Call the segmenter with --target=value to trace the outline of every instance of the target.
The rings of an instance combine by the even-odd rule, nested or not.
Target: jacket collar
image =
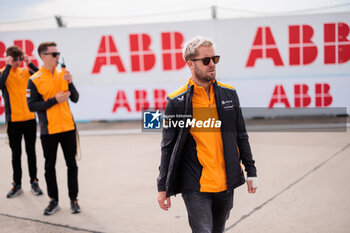
[[[56,67],[54,70],[54,74],[52,74],[50,70],[45,68],[42,66],[41,65],[40,72],[41,72],[46,75],[55,75],[57,72]]]
[[[189,92],[191,87],[192,90],[193,92],[194,86],[198,86],[192,81],[192,77],[188,80],[187,85],[187,92]],[[214,90],[216,89],[217,85],[217,81],[215,78],[212,82],[212,83]]]

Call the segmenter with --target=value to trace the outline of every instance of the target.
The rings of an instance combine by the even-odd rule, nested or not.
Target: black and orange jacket
[[[62,78],[64,73],[55,69],[53,75],[50,70],[41,67],[36,73],[32,75],[28,82],[27,95],[27,101],[29,109],[33,112],[36,111],[38,115],[41,129],[41,135],[54,134],[75,130],[75,123],[68,102],[58,103],[55,97],[56,94],[61,91],[71,91],[70,100],[75,103],[79,100],[79,95],[73,83],[67,84],[69,83]]]
[[[29,110],[27,105],[26,94],[27,84],[30,77],[32,73],[26,68],[14,68],[10,65],[6,65],[6,67],[1,70],[0,81],[0,87],[4,99],[5,107],[5,116],[6,122],[19,122],[31,120],[35,119],[35,114]],[[39,69],[30,62],[29,66],[33,71],[37,71]]]
[[[223,161],[219,163],[215,169],[220,172],[221,166],[224,166],[224,173],[225,177],[221,177],[227,190],[231,190],[245,183],[244,173],[241,167],[242,162],[249,177],[257,177],[254,159],[253,160],[245,124],[239,102],[238,96],[234,88],[226,84],[220,83],[215,80],[212,85],[213,92],[215,99],[217,117],[221,122],[220,132],[222,141]],[[191,127],[164,127],[162,132],[161,153],[161,161],[159,169],[159,175],[157,181],[158,191],[166,191],[166,195],[168,196],[187,191],[197,191],[208,192],[207,186],[203,191],[203,187],[211,182],[204,184],[202,179],[203,173],[203,166],[198,155],[201,149],[197,149],[203,144],[197,145],[198,141],[192,131]],[[193,107],[194,85],[190,80],[188,83],[174,92],[168,95],[166,108],[163,116],[165,120],[169,120],[168,117],[179,116],[193,116]],[[215,173],[215,170],[206,174],[209,175]],[[204,151],[201,156],[206,156]],[[217,162],[221,159],[213,159]],[[215,153],[220,157],[220,153]],[[220,184],[215,186],[220,187]]]

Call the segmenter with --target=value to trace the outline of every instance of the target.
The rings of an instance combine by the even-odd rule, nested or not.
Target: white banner
[[[37,65],[42,64],[35,49],[42,41],[55,41],[67,66],[73,75],[74,82],[80,94],[80,101],[76,104],[71,104],[76,121],[141,119],[141,108],[162,107],[165,103],[165,96],[182,85],[190,78],[190,73],[182,58],[181,50],[184,43],[195,36],[200,35],[213,38],[216,43],[216,53],[221,56],[217,69],[217,80],[237,87],[242,107],[287,108],[318,108],[345,107],[350,114],[350,40],[349,34],[350,15],[345,13],[311,15],[202,21],[86,28],[72,28],[49,30],[14,32],[0,32],[0,69],[4,64],[6,46],[16,45],[21,47]],[[0,121],[4,122],[3,101],[1,98],[0,111]]]

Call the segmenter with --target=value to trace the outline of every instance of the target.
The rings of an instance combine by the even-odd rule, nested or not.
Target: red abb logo
[[[278,66],[283,66],[283,62],[280,55],[276,44],[274,39],[272,35],[271,29],[268,27],[259,27],[251,50],[250,53],[246,66],[248,67],[252,67],[254,66],[257,59],[262,58],[268,58],[272,59],[275,65]]]
[[[344,23],[331,23],[324,25],[324,37],[325,46],[324,50],[325,54],[324,61],[325,64],[341,64],[349,61],[350,57],[350,41],[346,39],[349,34],[349,26]]]
[[[23,50],[25,54],[27,54],[33,64],[38,67],[39,64],[37,60],[33,54],[34,50],[34,43],[30,40],[15,40],[13,44],[14,45],[19,47]],[[6,58],[6,47],[4,43],[0,41],[0,68],[7,65],[6,64],[5,60]],[[24,66],[24,62],[20,65],[23,67]]]
[[[148,71],[152,69],[154,67],[155,63],[155,56],[153,52],[150,48],[151,41],[151,37],[149,35],[145,34],[131,34],[129,37],[130,45],[131,67],[132,72],[144,71]]]
[[[318,48],[312,40],[314,33],[314,29],[309,25],[291,25],[289,28],[289,65],[292,66],[308,65],[314,62],[318,54]],[[328,23],[324,25],[324,64],[340,64],[345,63],[350,60],[350,42],[347,38],[349,34],[349,26],[344,23]],[[256,34],[246,65],[246,67],[254,67],[257,60],[260,59],[272,59],[275,66],[284,66],[284,64],[277,46],[270,27],[259,27]]]
[[[152,39],[150,35],[144,33],[140,34],[129,34],[129,47],[131,66],[131,72],[146,72],[152,70],[156,63],[156,57],[151,48],[152,43]],[[185,67],[185,62],[182,58],[182,44],[184,40],[183,34],[179,32],[165,32],[161,33],[162,53],[162,59],[163,65],[162,67],[164,71],[179,70]],[[120,73],[126,72],[122,58],[117,48],[115,41],[111,35],[104,35],[101,39],[96,59],[91,73],[96,74],[100,73],[103,66],[115,66]]]
[[[314,31],[312,27],[308,25],[296,25],[292,26],[289,26],[289,65],[307,65],[312,63],[316,59],[318,51],[317,46],[313,43],[312,38]]]
[[[327,83],[315,83],[315,107],[327,107],[332,104],[333,98],[329,92],[330,90],[330,85]],[[312,97],[308,94],[309,86],[306,84],[294,84],[294,108],[301,108],[308,107],[311,103]],[[269,108],[273,108],[277,104],[282,105],[287,108],[291,107],[289,100],[284,89],[283,85],[276,85],[274,89],[272,97],[270,101]]]
[[[136,90],[134,91],[135,103],[135,111],[139,112],[143,110],[148,110],[150,107],[150,101],[148,97],[148,93],[147,90]],[[124,108],[129,112],[133,111],[132,110],[129,101],[126,94],[124,90],[119,90],[116,95],[116,96],[112,111],[114,114],[120,108]],[[164,109],[166,105],[167,102],[166,97],[166,91],[163,89],[157,89],[153,90],[153,101],[154,105],[153,105],[155,109]]]
[[[185,67],[185,62],[182,56],[182,45],[184,41],[184,38],[182,34],[178,32],[167,32],[165,33],[161,33],[162,43],[163,70],[165,71],[170,70],[179,70]]]
[[[2,96],[0,96],[0,115],[1,115],[5,112],[5,108],[2,103]]]
[[[116,66],[119,72],[124,72],[126,71],[119,55],[117,48],[113,39],[112,36],[103,36],[101,40],[100,45],[98,50],[98,54],[95,60],[95,61],[92,73],[99,73],[102,66],[107,65],[112,65]]]

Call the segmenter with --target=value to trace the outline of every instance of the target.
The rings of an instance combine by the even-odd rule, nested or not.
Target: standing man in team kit
[[[42,42],[38,48],[38,53],[43,62],[43,66],[34,74],[33,74],[28,82],[28,95],[27,100],[30,111],[37,112],[41,129],[41,139],[45,160],[45,176],[48,195],[51,199],[48,206],[44,211],[44,215],[50,215],[54,213],[58,210],[58,190],[56,176],[55,165],[56,161],[58,144],[61,145],[68,170],[68,187],[72,213],[80,213],[80,208],[77,201],[78,189],[78,169],[75,158],[77,149],[76,132],[75,123],[68,102],[68,98],[75,103],[79,100],[79,95],[75,87],[72,82],[72,76],[68,71],[62,72],[56,70],[60,55],[55,42]]]
[[[26,90],[28,80],[32,73],[31,72],[39,70],[35,65],[31,63],[27,55],[24,55],[23,51],[18,46],[11,46],[6,49],[6,67],[1,70],[0,81],[0,89],[1,89],[5,104],[5,115],[7,127],[7,132],[12,153],[13,181],[13,186],[7,195],[7,198],[12,198],[17,196],[22,193],[21,185],[22,171],[21,167],[22,137],[24,137],[26,153],[27,153],[28,168],[30,177],[31,190],[34,195],[41,195],[42,191],[38,184],[35,147],[36,137],[36,125],[35,114],[29,111],[26,100]],[[20,67],[23,60],[33,71],[30,71],[26,68],[22,68]]]
[[[183,50],[183,56],[191,72],[192,76],[185,85],[169,95],[164,116],[165,122],[180,120],[175,116],[192,116],[189,120],[200,120],[205,121],[210,119],[220,123],[211,128],[201,129],[201,124],[195,124],[181,128],[179,123],[176,128],[171,126],[163,128],[161,147],[161,160],[157,182],[158,186],[158,203],[162,209],[167,210],[171,207],[170,196],[181,193],[188,213],[189,223],[193,233],[222,233],[225,228],[225,224],[233,204],[233,197],[234,189],[245,183],[244,173],[241,166],[241,161],[247,173],[247,184],[249,193],[255,193],[257,186],[257,175],[245,125],[236,91],[232,86],[218,82],[216,78],[216,65],[221,57],[216,55],[211,40],[201,37],[197,37],[187,42]]]

